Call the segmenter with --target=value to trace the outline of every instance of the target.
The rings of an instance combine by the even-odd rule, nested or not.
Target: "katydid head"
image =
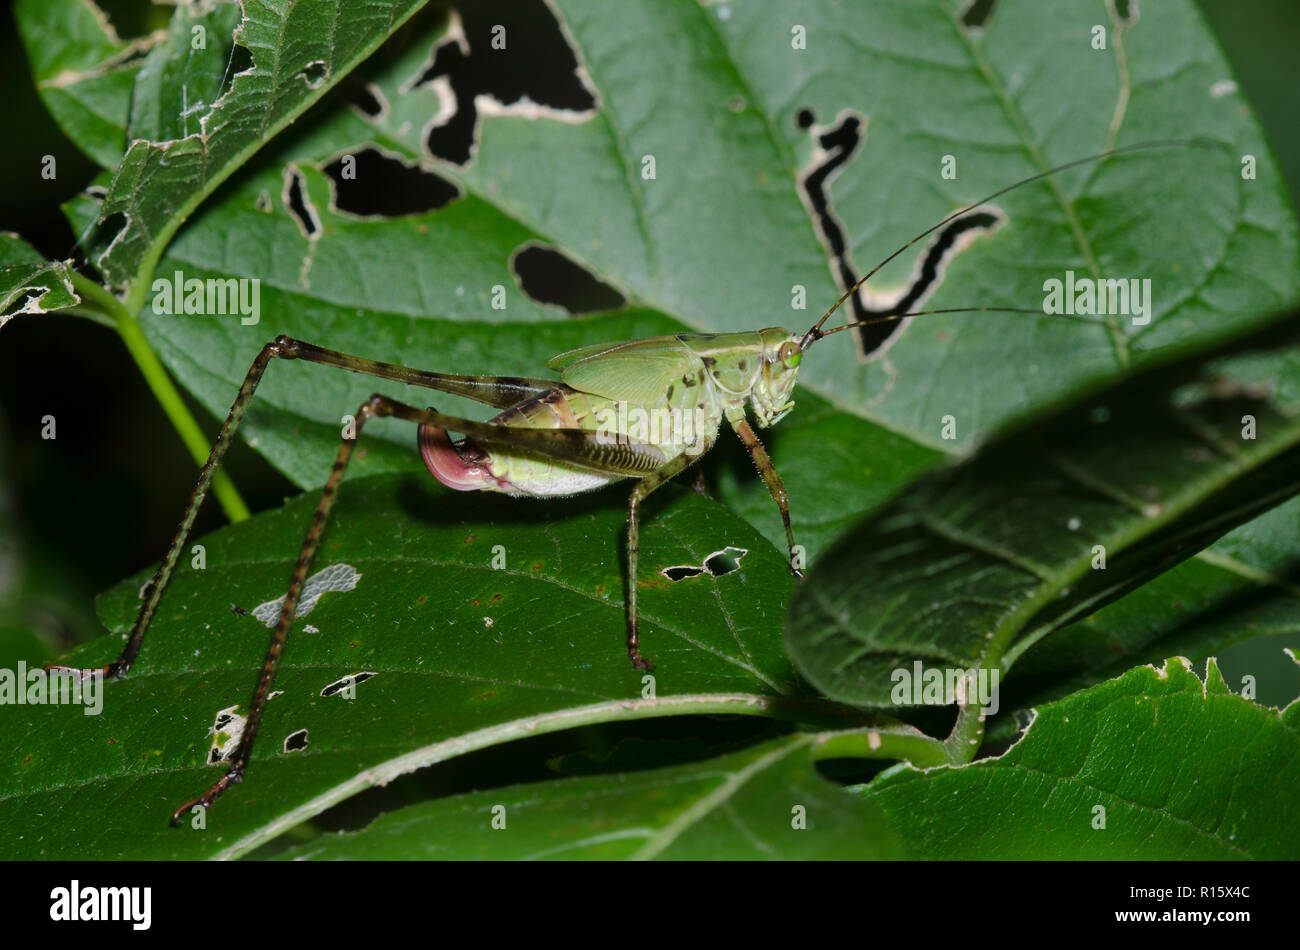
[[[795,385],[802,356],[800,337],[782,328],[769,328],[759,332],[762,342],[762,368],[750,392],[751,402],[756,420],[761,427],[770,427],[786,415],[794,406],[791,396]]]

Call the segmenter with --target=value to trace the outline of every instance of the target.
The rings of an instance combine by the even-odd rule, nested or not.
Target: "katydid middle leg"
[[[642,478],[636,485],[629,499],[629,514],[627,540],[627,597],[626,601],[627,623],[627,649],[628,655],[636,669],[649,670],[654,667],[640,654],[637,608],[637,573],[639,542],[638,508],[641,502],[656,489],[681,472],[701,456],[684,453],[667,462],[664,466]]]

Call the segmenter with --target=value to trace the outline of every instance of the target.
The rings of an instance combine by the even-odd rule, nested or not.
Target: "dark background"
[[[0,567],[0,664],[42,660],[103,631],[93,613],[94,595],[162,555],[187,499],[197,470],[113,330],[84,319],[56,314],[15,319],[0,332],[0,541],[16,542],[22,558],[21,606],[5,613],[3,563]],[[0,59],[7,64],[0,81],[0,99],[7,114],[5,147],[0,150],[0,230],[18,232],[50,258],[72,257],[76,243],[58,205],[79,192],[96,170],[62,135],[39,101],[6,1],[0,31]],[[1295,0],[1198,0],[1247,97],[1251,101],[1281,163],[1294,203],[1300,198],[1300,4]],[[238,441],[229,456],[228,469],[254,512],[276,506],[296,489]],[[101,2],[124,36],[162,25],[171,10],[131,0]],[[1278,665],[1277,637],[1229,650],[1224,671],[1251,669],[1253,659],[1270,667]],[[1276,695],[1261,691],[1260,700],[1283,704],[1295,696],[1300,674],[1291,683],[1275,683]],[[198,535],[223,523],[219,509],[209,501],[195,529]],[[45,182],[39,175],[41,158],[48,154],[57,157],[58,179]],[[57,417],[58,439],[40,439],[41,416]],[[211,435],[218,422],[192,402],[191,409]]]

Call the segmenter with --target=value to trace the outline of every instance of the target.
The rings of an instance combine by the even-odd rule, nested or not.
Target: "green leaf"
[[[1300,491],[1300,349],[1296,349],[1296,320],[1239,344],[1232,356],[1193,360],[1139,376],[1033,429],[1004,439],[953,470],[925,480],[844,538],[796,593],[787,618],[786,644],[801,672],[831,698],[869,706],[891,706],[895,671],[916,663],[965,668],[1000,664],[1004,672],[1026,649],[1200,550],[1212,539]],[[1114,656],[1104,637],[1088,645],[1092,655]],[[1264,366],[1271,393],[1252,386]]]
[[[14,316],[24,313],[43,313],[75,306],[81,301],[73,288],[69,262],[49,261],[13,232],[0,232],[0,327]]]
[[[15,15],[40,97],[68,138],[90,158],[106,169],[116,167],[126,149],[126,129],[132,93],[140,66],[137,54],[151,42],[151,37],[130,44],[122,41],[101,11],[89,0],[19,0],[15,7]]]
[[[1143,667],[1042,708],[1025,735],[1007,754],[961,767],[918,772],[902,766],[883,775],[865,789],[865,797],[883,809],[913,856],[932,859],[1226,860],[1246,858],[1296,860],[1300,848],[1300,702],[1280,712],[1232,695],[1212,660],[1204,684],[1177,658],[1160,668]],[[1099,807],[1104,809],[1104,828],[1099,828]]]
[[[562,780],[457,796],[405,808],[381,816],[361,831],[324,837],[286,851],[281,858],[347,860],[580,859],[755,860],[826,859],[853,860],[898,857],[897,847],[878,810],[844,792],[816,774],[809,752],[815,737],[795,735],[700,763],[617,775]]]
[[[222,182],[374,50],[423,4],[423,0],[393,0],[379,4],[356,4],[333,0],[293,3],[288,0],[241,0],[243,15],[234,41],[253,58],[251,66],[224,80],[230,62],[228,45],[216,41],[192,57],[192,27],[223,24],[226,14],[219,8],[205,14],[188,7],[178,7],[172,31],[150,56],[132,107],[132,128],[148,134],[175,134],[178,121],[185,133],[181,138],[133,140],[116,172],[102,208],[100,224],[111,225],[119,214],[125,216],[124,227],[103,227],[89,242],[93,261],[113,286],[128,285],[151,267],[184,220]],[[181,88],[195,76],[205,77],[200,90],[206,95],[222,89],[222,95],[183,120],[176,114]]]
[[[1300,515],[1300,498],[1294,498],[1225,535],[1211,547],[1085,619],[1060,630],[1024,655],[1001,695],[1004,708],[1025,708],[1052,700],[1105,679],[1121,675],[1137,663],[1158,663],[1170,655],[1184,656],[1198,664],[1232,644],[1257,637],[1300,632],[1300,584],[1295,576],[1300,564],[1294,529]],[[1014,729],[1015,717],[999,718],[998,735]]]
[[[1144,362],[1166,361],[1254,325],[1298,293],[1296,226],[1262,137],[1240,96],[1217,94],[1229,70],[1188,0],[1172,0],[1113,30],[1108,52],[1090,48],[1090,26],[1109,19],[1106,4],[1047,6],[1006,0],[983,33],[962,27],[958,2],[852,5],[700,4],[693,0],[555,0],[554,5],[478,4],[464,10],[463,38],[437,13],[422,14],[358,71],[380,108],[375,115],[320,96],[418,6],[412,2],[374,29],[371,6],[248,0],[238,48],[213,34],[202,57],[186,41],[194,9],[182,6],[133,88],[132,132],[171,141],[133,143],[100,208],[95,192],[70,204],[72,220],[111,223],[90,244],[107,278],[145,300],[145,278],[249,277],[262,281],[260,314],[172,315],[145,306],[140,323],[176,380],[221,419],[260,346],[280,332],[369,357],[442,371],[538,375],[550,355],[582,343],[674,332],[807,325],[841,292],[798,185],[818,158],[815,139],[795,121],[805,106],[824,124],[851,110],[867,121],[866,137],[827,187],[859,273],[959,206],[1053,163],[1148,139],[1199,136],[1224,147],[1135,153],[1019,190],[995,202],[1006,222],[951,256],[929,305],[1039,305],[1045,279],[1079,275],[1152,279],[1152,323],[1095,325],[1021,314],[919,319],[869,362],[859,361],[846,333],[820,344],[804,363],[798,410],[767,438],[789,488],[796,526],[813,556],[864,510],[877,508],[944,458],[1109,383]],[[138,671],[106,688],[108,707],[70,755],[68,709],[24,706],[25,721],[0,733],[0,820],[33,813],[65,816],[10,845],[24,854],[235,855],[377,780],[512,737],[616,718],[737,709],[799,720],[819,713],[775,641],[791,588],[783,557],[750,524],[712,503],[673,491],[645,522],[647,650],[660,664],[660,698],[645,706],[622,652],[621,494],[535,505],[450,495],[380,474],[420,470],[411,428],[387,420],[368,428],[319,565],[349,563],[363,575],[356,589],[327,594],[296,633],[249,779],[211,812],[207,832],[166,830],[165,815],[216,777],[202,762],[215,712],[246,701],[265,643],[265,627],[228,611],[280,597],[313,498],[207,539],[207,571],[184,571],[166,598]],[[490,23],[505,22],[510,44],[546,29],[574,55],[574,81],[595,103],[586,113],[478,99],[473,158],[463,166],[429,153],[427,133],[449,119],[447,77],[425,78],[440,51],[487,55]],[[376,389],[427,405],[428,394],[300,363],[271,366],[242,431],[251,445],[305,489],[322,484],[337,446],[340,419]],[[459,196],[443,208],[393,217],[345,212],[326,167],[369,147],[453,184]],[[625,297],[626,310],[578,318],[528,297],[514,271],[516,253],[532,244],[555,248]],[[780,524],[747,458],[733,448],[713,472],[721,498],[783,548]],[[524,575],[500,579],[513,613],[479,612],[488,538],[526,551]],[[654,572],[733,545],[749,550],[738,573],[671,583]],[[924,250],[918,245],[874,278],[875,302],[900,294]],[[116,635],[130,625],[141,577],[104,598],[104,616]],[[324,683],[373,669],[354,702],[319,695]],[[879,572],[881,591],[922,589],[903,558]],[[830,569],[860,572],[861,550],[838,549]],[[102,663],[121,645],[110,637],[80,654]],[[308,750],[283,752],[282,739],[306,727]],[[210,112],[186,124],[193,89]],[[791,47],[793,25],[807,28],[808,49]],[[939,175],[945,155],[958,160],[955,180]],[[944,415],[957,420],[957,439],[941,438]],[[1241,177],[1244,154],[1256,159],[1255,178]],[[807,310],[791,310],[797,287],[807,291]],[[1214,534],[1189,536],[1189,555]]]
[[[295,626],[246,780],[211,809],[205,831],[168,828],[170,811],[214,782],[221,770],[206,765],[215,717],[230,706],[245,715],[270,632],[253,610],[282,596],[317,499],[311,495],[202,539],[206,568],[195,570],[189,546],[135,667],[124,680],[104,683],[99,716],[68,705],[8,705],[0,742],[0,825],[29,829],[4,845],[9,857],[195,857],[240,854],[351,794],[420,767],[497,743],[586,724],[657,716],[725,712],[852,725],[852,713],[825,709],[797,681],[771,625],[793,584],[784,558],[735,515],[690,491],[669,489],[649,505],[641,540],[642,649],[656,664],[656,698],[644,698],[642,675],[628,663],[623,646],[623,493],[538,508],[497,496],[458,496],[401,475],[347,483],[312,575],[333,569],[337,582]],[[105,594],[99,607],[111,634],[74,652],[72,663],[102,663],[116,655],[138,608],[143,573]],[[672,583],[658,572],[668,566],[698,563],[727,544],[746,550],[738,571]],[[363,671],[376,675],[355,685],[355,700],[330,685]],[[306,728],[307,750],[284,751],[286,737]],[[498,544],[504,547],[505,569],[491,568]],[[23,816],[48,816],[36,827]]]

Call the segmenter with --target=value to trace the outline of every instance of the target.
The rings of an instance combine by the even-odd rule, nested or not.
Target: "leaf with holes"
[[[1133,312],[1079,320],[1022,313],[927,317],[875,334],[826,339],[804,360],[797,410],[769,436],[810,559],[843,578],[871,573],[923,614],[925,573],[953,569],[947,561],[863,564],[879,551],[844,547],[818,558],[836,534],[944,461],[1156,363],[1167,363],[1261,324],[1297,295],[1297,229],[1263,139],[1190,0],[1174,0],[1121,20],[1107,6],[1003,0],[983,25],[967,24],[956,0],[862,4],[700,3],[695,0],[483,0],[452,14],[419,6],[244,0],[237,33],[231,6],[178,6],[168,30],[124,55],[111,35],[76,28],[66,65],[52,55],[38,76],[111,62],[139,64],[124,114],[118,84],[103,92],[109,124],[132,140],[119,168],[66,207],[78,235],[92,222],[91,262],[128,295],[149,341],[182,388],[222,419],[260,346],[282,333],[358,355],[445,372],[536,375],[555,352],[603,340],[784,324],[802,330],[858,275],[954,209],[1055,163],[1152,139],[1198,137],[1200,146],[1131,152],[1012,192],[899,256],[845,307],[845,317],[923,306],[1041,306],[1049,281],[1122,280]],[[367,428],[313,582],[314,608],[299,622],[249,779],[211,814],[208,834],[175,834],[160,826],[168,809],[213,779],[203,763],[233,742],[264,643],[312,498],[207,539],[207,569],[181,572],[133,676],[105,689],[106,708],[69,755],[67,709],[43,706],[0,735],[7,762],[0,813],[63,815],[10,844],[28,854],[65,854],[73,845],[141,856],[237,854],[367,785],[474,748],[581,723],[681,712],[743,711],[798,720],[858,712],[817,702],[782,655],[776,632],[791,593],[779,521],[745,454],[733,445],[708,460],[722,506],[672,490],[646,519],[646,644],[663,678],[654,700],[621,655],[621,496],[535,504],[445,495],[400,477],[421,469],[410,426],[384,419]],[[322,485],[337,447],[341,420],[376,388],[411,402],[429,395],[316,366],[275,362],[241,430],[248,443],[305,490]],[[1125,430],[1163,490],[1180,491],[1225,528],[1280,496],[1229,504],[1249,479],[1182,450],[1155,411]],[[1034,550],[986,580],[1029,565],[1063,580],[1078,560],[1061,538],[1074,497],[1039,498],[1055,532],[1021,517]],[[237,310],[177,313],[186,281],[246,279]],[[1148,524],[1123,492],[1111,501],[1163,568],[1174,561],[1171,523]],[[833,681],[847,652],[809,658],[796,646],[800,666],[834,696],[864,702],[856,686]],[[1047,605],[1048,582],[1035,592],[1044,629],[1086,619],[1094,589]],[[959,658],[980,654],[972,619],[961,616],[955,632],[912,631]],[[115,635],[129,624],[142,577],[107,596],[103,613]],[[1294,418],[1277,412],[1245,468],[1286,447]],[[1052,668],[1047,688],[1102,667],[1094,652]],[[112,134],[63,119],[82,148],[104,156]],[[488,575],[485,544],[495,537],[525,566]],[[1027,460],[1019,454],[977,461],[1005,485]],[[738,571],[708,570],[710,556],[731,546],[746,551]],[[1115,594],[1151,573],[1117,561]],[[922,512],[940,519],[955,512],[929,485]],[[119,643],[112,636],[78,655],[103,662]],[[559,273],[582,285],[562,295],[547,283]],[[1005,606],[1016,585],[976,592]],[[129,799],[140,812],[124,820],[109,803]],[[1094,50],[1091,27],[1101,22],[1111,42]],[[1215,536],[1192,532],[1186,554]]]
[[[154,39],[146,37],[131,43],[122,41],[102,13],[84,0],[21,0],[15,6],[15,16],[42,100],[67,136],[84,153],[104,168],[116,167],[126,148],[126,126],[142,52]]]
[[[1183,361],[1136,377],[1032,429],[1001,440],[955,469],[923,481],[841,540],[792,600],[786,630],[787,645],[799,669],[828,696],[847,702],[876,707],[911,703],[910,694],[897,692],[897,671],[919,662],[936,666],[1009,668],[1027,649],[1199,551],[1213,539],[1300,491],[1300,349],[1295,318],[1216,355]],[[1114,658],[1106,639],[1077,631],[1091,657]]]
[[[102,207],[99,230],[89,238],[90,259],[115,287],[139,282],[141,269],[150,270],[167,244],[194,209],[259,149],[321,97],[338,80],[373,51],[422,5],[422,0],[394,0],[378,4],[352,4],[339,0],[320,0],[297,4],[284,0],[242,0],[237,9],[227,4],[178,7],[166,38],[149,52],[137,78],[128,133],[134,137],[115,173]]]
[[[317,498],[310,495],[202,539],[205,567],[184,567],[173,581],[134,670],[87,699],[97,716],[70,705],[7,705],[0,742],[0,827],[25,829],[4,839],[6,857],[196,857],[240,854],[347,796],[420,767],[487,746],[586,724],[676,715],[729,713],[850,726],[860,716],[819,703],[796,678],[771,627],[793,583],[783,558],[726,509],[689,491],[669,489],[642,533],[643,648],[658,664],[652,693],[625,656],[621,536],[626,515],[622,497],[563,502],[545,510],[492,496],[459,496],[405,476],[385,476],[347,484],[300,617],[286,652],[247,779],[212,808],[204,831],[170,829],[170,810],[214,781],[221,771],[210,766],[237,736],[266,646],[268,611],[283,592]],[[116,654],[138,608],[143,573],[106,594],[99,607],[111,634],[74,652],[73,662],[103,663]],[[725,542],[746,550],[740,571],[671,583],[657,571],[682,562],[700,562]]]
[[[1229,860],[1246,858],[1296,860],[1300,852],[1300,701],[1279,712],[1232,694],[1212,659],[1204,683],[1176,658],[1157,668],[1144,666],[1040,709],[1026,735],[1006,754],[959,768],[920,772],[902,767],[884,775],[863,790],[865,798],[881,807],[916,857],[935,859]]]
[[[69,262],[49,261],[17,235],[9,232],[0,232],[0,327],[12,317],[24,313],[40,313],[69,308],[79,303],[79,298],[73,288]]]

